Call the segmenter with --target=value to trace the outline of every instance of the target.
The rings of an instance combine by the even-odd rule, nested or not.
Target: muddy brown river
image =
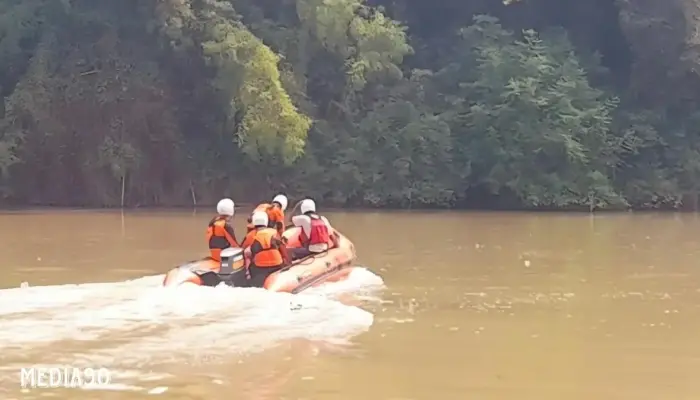
[[[590,216],[574,214],[373,212],[327,213],[330,221],[356,244],[361,270],[347,282],[316,288],[297,296],[254,289],[209,288],[165,289],[158,287],[166,269],[205,254],[204,228],[211,215],[205,212],[147,212],[35,211],[0,215],[0,399],[161,399],[460,400],[698,400],[700,392],[700,217],[690,214],[622,214]],[[20,387],[20,369],[53,367],[106,368],[110,374],[110,383],[94,390]],[[243,217],[235,223],[242,237]]]

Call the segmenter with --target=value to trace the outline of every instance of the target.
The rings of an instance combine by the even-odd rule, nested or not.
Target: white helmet
[[[266,226],[268,225],[269,219],[267,213],[262,211],[257,211],[252,214],[251,221],[252,224],[257,227],[260,226]]]
[[[216,209],[218,214],[220,215],[233,216],[235,211],[235,206],[233,201],[229,198],[224,198],[218,202]]]
[[[300,210],[302,214],[305,214],[309,212],[316,212],[316,205],[313,199],[306,199],[304,200],[303,200],[300,206]]]
[[[278,194],[273,198],[272,203],[276,202],[280,204],[282,209],[282,211],[286,211],[288,204],[288,200],[286,196],[282,194]]]

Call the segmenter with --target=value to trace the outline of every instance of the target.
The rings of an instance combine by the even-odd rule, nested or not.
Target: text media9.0
[[[37,389],[82,388],[96,388],[110,386],[112,377],[110,370],[106,368],[92,368],[58,367],[54,366],[52,367],[33,367],[21,368],[20,373],[20,385],[22,389]]]

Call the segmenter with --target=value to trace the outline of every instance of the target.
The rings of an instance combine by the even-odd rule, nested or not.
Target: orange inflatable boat
[[[323,253],[313,255],[295,261],[289,266],[272,274],[265,280],[264,288],[271,291],[281,292],[298,293],[310,287],[317,286],[326,282],[335,282],[345,280],[353,269],[350,264],[357,258],[353,243],[346,237],[338,232],[338,246]],[[193,284],[201,286],[217,286],[221,283],[236,287],[249,287],[247,276],[247,262],[242,248],[230,248],[222,251],[220,263],[208,258],[183,264],[169,271],[166,275],[163,282],[163,286],[176,286],[184,284]],[[290,227],[283,234],[287,241],[287,248],[301,247],[300,237],[301,228],[297,227]]]

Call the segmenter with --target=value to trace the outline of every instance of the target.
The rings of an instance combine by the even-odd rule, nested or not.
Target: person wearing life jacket
[[[290,249],[292,253],[292,259],[295,260],[314,254],[322,253],[338,245],[338,238],[337,234],[326,217],[321,216],[316,213],[316,203],[311,199],[304,199],[300,205],[301,214],[292,218],[293,225],[303,228],[300,237],[303,247]]]
[[[263,287],[264,283],[268,276],[282,268],[290,262],[286,247],[279,234],[275,229],[269,227],[269,219],[267,213],[263,211],[257,211],[252,214],[251,219],[254,229],[247,236],[247,241],[250,236],[250,245],[245,249],[250,261],[249,267],[250,279],[249,285],[252,287]]]
[[[282,235],[285,229],[284,214],[288,205],[288,200],[286,196],[282,194],[278,194],[273,198],[272,203],[261,203],[255,208],[253,212],[262,211],[266,212],[268,216],[268,226],[277,230],[280,235]],[[249,233],[254,229],[254,225],[252,222],[252,214],[248,219],[248,223],[247,228]]]
[[[210,257],[217,261],[221,261],[220,255],[222,250],[231,247],[239,247],[231,222],[235,212],[235,206],[233,201],[227,197],[218,202],[216,209],[218,215],[211,220],[208,225],[206,236],[210,252]]]

